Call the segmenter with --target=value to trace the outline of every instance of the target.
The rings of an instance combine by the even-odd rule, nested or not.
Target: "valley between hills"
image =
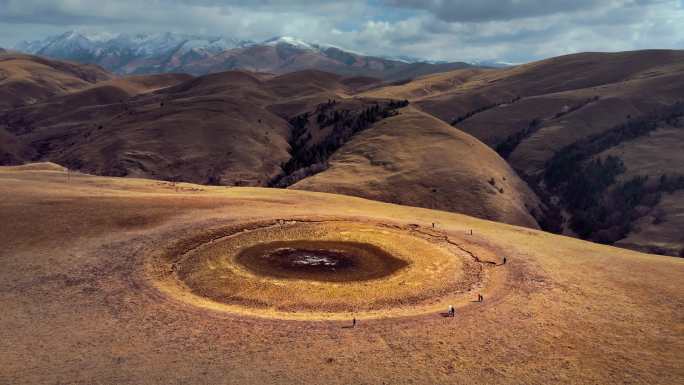
[[[606,54],[585,52],[508,68],[469,67],[415,77],[399,82],[364,76],[349,76],[316,70],[303,70],[278,74],[237,70],[197,76],[173,73],[121,76],[97,67],[7,51],[0,58],[0,163],[7,165],[49,161],[83,173],[107,176],[147,178],[209,185],[268,187],[337,193],[392,203],[459,213],[658,254],[681,256],[684,251],[684,176],[679,148],[683,142],[682,120],[683,112],[682,51],[653,50]]]

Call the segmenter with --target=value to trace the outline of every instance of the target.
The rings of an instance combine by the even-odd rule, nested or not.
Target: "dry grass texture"
[[[50,165],[0,169],[0,358],[0,384],[274,384],[278,383],[375,384],[474,384],[609,384],[640,383],[673,385],[684,382],[681,360],[684,350],[684,260],[634,252],[444,212],[388,204],[330,194],[289,190],[211,187],[128,178],[122,179],[70,174]],[[443,271],[429,271],[433,259],[452,258],[446,266],[454,274],[464,274],[460,264],[474,259],[495,262],[504,254],[509,262],[490,271],[503,273],[500,279],[492,275],[482,288],[476,287],[463,300],[474,300],[483,288],[485,302],[459,302],[455,318],[444,318],[437,312],[416,312],[414,305],[401,306],[402,314],[381,314],[361,319],[354,329],[349,319],[338,321],[309,310],[296,312],[300,319],[290,320],[270,309],[256,317],[244,313],[260,308],[241,305],[242,312],[228,310],[208,299],[199,307],[189,292],[169,293],[150,272],[150,264],[159,254],[204,244],[227,229],[276,223],[281,219],[296,221],[344,220],[351,236],[403,252],[416,246],[431,253],[411,256],[424,259],[414,281],[427,288],[442,284]],[[254,230],[254,237],[290,236],[313,237],[317,224],[292,223],[277,231]],[[445,234],[473,254],[461,255],[444,244]],[[323,232],[332,238],[344,237],[336,228],[344,223],[326,222]],[[217,242],[196,254],[207,256],[228,244]],[[393,277],[409,273],[408,269],[373,284],[391,287]],[[393,295],[368,289],[369,300]],[[260,290],[264,294],[280,301],[284,292]],[[322,290],[291,299],[322,298]],[[362,305],[366,295],[350,299]],[[333,291],[333,301],[342,299]]]
[[[470,302],[473,288],[483,285],[490,274],[482,263],[477,262],[468,254],[454,245],[407,228],[341,221],[325,221],[315,222],[287,221],[240,230],[232,228],[224,230],[231,234],[194,247],[188,253],[178,253],[196,242],[180,242],[178,248],[156,260],[154,273],[160,281],[159,287],[170,295],[199,306],[254,316],[303,319],[349,319],[352,313],[360,318],[411,315],[444,310],[450,304],[456,305]],[[276,278],[254,273],[235,261],[241,251],[256,245],[275,241],[324,241],[351,242],[375,246],[394,257],[404,261],[409,265],[385,277],[370,280],[351,282],[324,282],[298,279]]]

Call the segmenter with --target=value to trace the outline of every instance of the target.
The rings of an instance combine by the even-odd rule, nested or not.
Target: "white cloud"
[[[20,40],[38,38],[72,29],[119,32],[157,32],[164,31],[224,35],[241,39],[264,39],[278,35],[290,35],[314,42],[328,43],[354,50],[379,55],[405,55],[446,60],[461,60],[474,58],[524,61],[578,51],[610,51],[649,48],[684,48],[684,12],[681,2],[674,0],[581,0],[572,2],[555,0],[453,0],[427,0],[345,1],[263,0],[259,1],[183,0],[123,0],[112,2],[89,0],[0,0],[0,45],[10,46]]]

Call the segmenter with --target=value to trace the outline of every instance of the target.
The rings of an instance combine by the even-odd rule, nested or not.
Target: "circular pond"
[[[348,318],[350,313],[367,317],[383,317],[414,314],[443,308],[462,300],[476,287],[482,287],[482,266],[466,253],[450,244],[408,228],[350,221],[313,222],[292,221],[261,224],[248,223],[219,229],[182,239],[154,259],[151,271],[159,287],[177,299],[202,307],[264,317],[311,319]]]
[[[260,244],[245,249],[237,255],[235,261],[255,274],[279,278],[286,278],[330,282],[366,281],[387,276],[408,265],[406,261],[394,257],[378,247],[367,243],[324,241],[303,241],[283,241]]]

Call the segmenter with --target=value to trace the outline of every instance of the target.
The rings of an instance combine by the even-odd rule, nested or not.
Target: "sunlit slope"
[[[507,69],[483,71],[457,71],[425,77],[403,85],[375,89],[365,94],[407,97],[419,108],[476,137],[497,151],[527,181],[550,210],[540,222],[547,229],[606,243],[618,244],[662,254],[679,255],[684,251],[684,240],[680,230],[681,205],[677,198],[684,187],[684,180],[678,148],[684,145],[682,134],[684,106],[684,52],[674,50],[644,50],[618,53],[584,53],[562,56]]]
[[[683,51],[669,50],[645,50],[617,53],[583,53],[561,56],[505,69],[490,70],[474,69],[458,70],[426,76],[398,86],[390,86],[366,92],[367,96],[404,97],[414,101],[424,110],[448,122],[452,122],[470,112],[508,102],[516,99],[551,94],[573,90],[592,89],[600,90],[602,86],[623,83],[628,87],[630,82],[669,75],[681,71],[681,63],[684,56]]]
[[[348,78],[320,71],[308,70],[280,75],[232,71],[196,77],[179,74],[136,76],[103,80],[77,91],[0,113],[0,161],[6,165],[34,161],[52,161],[75,170],[101,175],[139,177],[229,186],[269,186],[283,171],[282,167],[295,156],[292,119],[307,112],[318,116],[332,100],[338,116],[347,116],[347,124],[355,124],[364,111],[388,99],[355,98],[355,92],[377,83],[377,78]],[[536,228],[535,216],[540,214],[536,197],[498,156],[474,139],[426,114],[410,109],[396,117],[364,129],[363,135],[346,143],[332,161],[332,168],[310,180],[301,181],[295,188],[348,194],[415,206],[462,212],[481,217]],[[329,138],[338,135],[344,143],[349,139],[333,131],[334,124],[319,128],[313,118],[309,130],[313,142],[337,142]],[[369,161],[366,166],[340,167],[348,153]],[[382,157],[380,163],[375,163],[374,157]]]
[[[533,120],[539,120],[541,126],[523,137],[508,156],[515,169],[532,175],[544,167],[544,163],[560,149],[588,136],[599,134],[630,120],[662,112],[665,107],[683,99],[684,51],[651,50],[607,54],[599,53],[585,53],[568,55],[501,70],[461,70],[427,76],[400,86],[391,86],[369,91],[365,95],[408,98],[423,110],[459,127],[494,148],[513,136],[528,128]]]
[[[537,209],[539,203],[535,196],[508,165],[493,151],[479,141],[431,116],[411,108],[405,108],[398,115],[382,121],[354,138],[332,156],[328,170],[302,180],[290,188],[339,193],[383,201],[463,213],[483,218],[530,227],[538,227],[530,212]]]
[[[72,91],[86,88],[99,81],[110,79],[112,76],[100,67],[46,59],[40,57],[6,52],[0,52],[0,110],[38,102],[54,96],[65,94]]]
[[[369,80],[350,79],[354,85],[348,85],[340,76],[318,71],[305,71],[277,76],[239,71],[232,71],[194,78],[183,74],[167,74],[126,77],[100,81],[80,90],[29,105],[0,112],[0,161],[5,164],[19,164],[30,161],[52,161],[81,171],[103,175],[142,177],[225,185],[265,185],[280,172],[280,164],[288,160],[288,118],[319,103],[350,94],[355,86],[364,86]],[[54,65],[58,62],[27,56]]]
[[[52,161],[88,173],[236,186],[275,186],[285,173],[295,188],[348,194],[415,206],[462,212],[489,219],[550,230],[603,243],[624,245],[654,253],[678,255],[684,251],[678,198],[684,186],[677,149],[681,146],[682,110],[684,58],[681,51],[653,50],[609,54],[589,53],[569,55],[505,69],[464,69],[420,78],[362,92],[378,85],[377,78],[350,78],[311,69],[282,75],[233,71],[192,78],[186,75],[160,75],[102,80],[32,104],[0,112],[0,163],[13,164],[34,161]],[[388,99],[411,101],[410,107],[394,118],[373,117],[375,124],[353,132],[352,138],[333,132],[355,126],[365,110]],[[294,128],[294,119],[308,112],[312,123],[302,132]],[[35,60],[58,69],[61,63],[26,56],[21,63],[30,67]],[[498,152],[499,157],[461,136],[464,131]],[[319,150],[330,143],[334,148],[321,156]],[[306,158],[306,150],[319,152]]]

